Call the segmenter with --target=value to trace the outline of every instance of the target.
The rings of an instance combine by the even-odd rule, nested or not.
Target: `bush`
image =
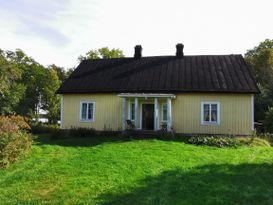
[[[265,115],[265,119],[264,123],[266,132],[273,133],[273,107],[271,107],[267,110],[269,111],[266,111]]]
[[[5,167],[12,163],[16,162],[19,158],[26,154],[29,149],[30,149],[32,142],[31,135],[27,132],[30,128],[25,118],[20,116],[0,116],[0,167]]]
[[[163,130],[159,130],[158,132],[157,130],[157,137],[162,140],[174,140],[175,138],[175,133],[173,131],[169,132]]]
[[[237,145],[237,143],[234,137],[218,136],[192,136],[194,137],[190,137],[188,141],[189,143],[199,145],[213,146],[220,147],[236,147]]]
[[[71,127],[71,129],[69,131],[70,135],[74,137],[93,137],[97,135],[95,134],[97,134],[95,129],[93,128],[85,128],[75,127]]]
[[[236,139],[238,143],[238,144],[242,145],[251,146],[262,146],[265,147],[263,146],[267,147],[271,145],[270,144],[267,140],[256,137],[238,137],[240,138],[236,138]]]
[[[273,134],[267,133],[263,133],[265,134],[259,134],[258,137],[265,140],[271,144],[272,146],[273,144]]]
[[[40,123],[32,123],[30,124],[31,128],[31,132],[34,134],[39,134],[52,133],[56,131],[58,128],[59,130],[59,126],[57,125],[52,125],[39,122]]]
[[[58,128],[54,128],[56,129],[53,129],[50,131],[50,135],[51,139],[61,139],[68,138],[70,135],[69,130],[62,129]]]

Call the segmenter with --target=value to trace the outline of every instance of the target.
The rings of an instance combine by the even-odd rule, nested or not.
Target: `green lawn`
[[[254,148],[243,147],[239,148],[225,148],[199,147],[181,142],[153,140],[120,140],[116,138],[85,139],[47,140],[46,136],[39,136],[29,155],[23,160],[5,170],[0,170],[0,204],[117,204],[121,205],[126,204],[220,204],[273,204],[273,148],[258,147]]]

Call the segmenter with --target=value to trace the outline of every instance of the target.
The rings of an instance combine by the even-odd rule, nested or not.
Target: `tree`
[[[269,107],[265,114],[265,128],[267,132],[273,133],[273,107]]]
[[[256,47],[252,49],[247,51],[245,55],[245,60],[250,66],[260,89],[261,94],[255,96],[255,120],[264,120],[266,111],[269,107],[273,105],[273,40],[266,39],[266,40],[262,42]]]
[[[64,82],[69,76],[72,72],[73,70],[71,72],[71,69],[69,69],[66,71],[63,67],[59,67],[54,64],[50,65],[49,64],[48,68],[51,69],[55,70],[57,73],[58,77],[61,82]]]
[[[16,64],[7,60],[7,56],[9,52],[4,52],[0,50],[0,99],[0,114],[4,115],[6,114],[10,114],[14,113],[14,110],[22,98],[25,90],[25,86],[19,82],[21,78],[22,73]]]
[[[43,82],[44,85],[41,97],[41,108],[46,111],[47,111],[47,115],[49,123],[52,124],[52,123],[56,124],[58,119],[59,119],[60,105],[60,96],[56,95],[55,93],[57,89],[58,89],[60,85],[60,81],[56,70],[53,68],[50,68],[46,69],[46,75]]]
[[[44,84],[42,83],[45,76],[45,68],[30,57],[28,57],[22,50],[18,49],[14,52],[10,51],[7,52],[7,58],[9,62],[11,62],[17,66],[22,74],[21,75],[20,83],[25,86],[25,91],[23,97],[14,111],[18,114],[32,118],[35,117],[37,118],[39,114],[41,97],[41,93],[43,89]]]
[[[91,50],[86,53],[85,56],[80,55],[78,58],[78,59],[80,62],[84,60],[91,59],[99,59],[104,58],[102,59],[113,58],[120,58],[125,57],[122,50],[113,48],[114,49],[110,49],[107,47],[103,47],[97,50]]]

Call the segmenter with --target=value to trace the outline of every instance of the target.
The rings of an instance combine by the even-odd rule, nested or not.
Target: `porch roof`
[[[158,93],[157,93],[121,93],[117,95],[120,97],[133,97],[142,98],[140,97],[147,98],[174,98],[175,100],[176,96],[175,94]]]

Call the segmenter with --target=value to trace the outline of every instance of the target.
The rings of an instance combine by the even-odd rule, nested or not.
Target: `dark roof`
[[[66,93],[123,93],[127,92],[142,93],[149,92],[160,93],[158,92],[169,93],[198,92],[219,92],[242,93],[257,93],[259,91],[249,68],[241,55],[202,55],[198,56],[185,56],[181,58],[174,56],[166,56],[144,57],[139,59],[131,58],[100,59],[92,60],[84,60],[71,75],[61,86],[57,92],[61,94]]]

